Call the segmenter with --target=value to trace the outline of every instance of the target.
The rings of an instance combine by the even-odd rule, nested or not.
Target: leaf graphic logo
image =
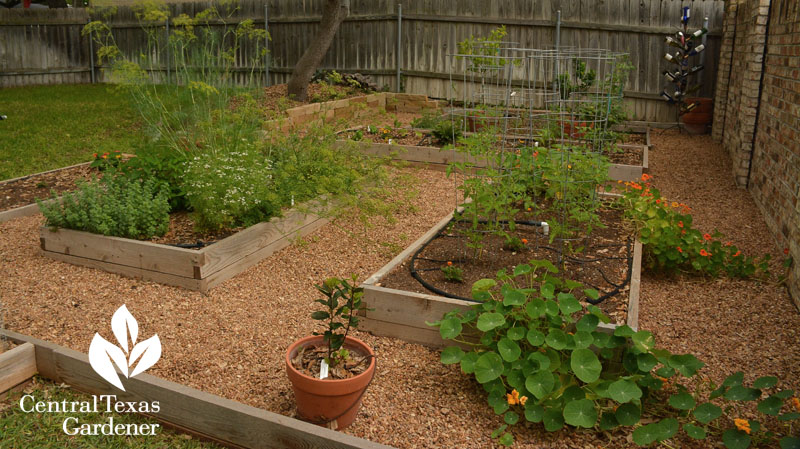
[[[92,368],[104,379],[124,392],[125,389],[118,374],[117,369],[127,378],[131,378],[153,366],[160,359],[162,348],[157,334],[146,340],[137,343],[138,333],[138,324],[136,320],[123,304],[113,315],[111,321],[111,328],[119,346],[113,344],[96,333],[90,345],[88,356]],[[131,349],[129,350],[129,339]],[[133,364],[138,360],[138,364]]]

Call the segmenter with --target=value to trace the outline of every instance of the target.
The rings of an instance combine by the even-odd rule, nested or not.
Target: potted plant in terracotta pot
[[[361,304],[364,288],[356,287],[358,279],[354,275],[350,281],[331,277],[316,287],[325,297],[315,301],[323,306],[322,310],[315,311],[310,317],[325,324],[325,330],[296,341],[287,350],[285,360],[288,376],[295,394],[298,416],[303,420],[338,430],[344,429],[353,422],[360,408],[362,398],[374,376],[376,364],[373,350],[360,340],[347,334],[358,325],[357,312]]]

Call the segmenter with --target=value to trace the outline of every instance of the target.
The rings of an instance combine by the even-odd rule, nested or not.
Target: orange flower
[[[734,423],[738,430],[742,431],[748,434],[748,436],[751,432],[749,421],[745,419],[741,419],[737,418],[738,419],[734,419]]]
[[[527,244],[528,242],[528,240],[524,238],[522,240],[521,238],[521,242],[524,244]]]
[[[529,212],[532,210],[529,206],[527,209],[528,213]]]
[[[703,236],[704,240],[709,241],[712,239],[711,235],[707,233],[706,232]]]
[[[521,403],[520,402],[519,392],[515,389],[513,389],[511,394],[507,394],[507,401],[509,405],[513,405]]]
[[[618,184],[622,184],[624,182],[621,180],[617,180],[617,181]]]
[[[528,399],[528,397],[526,396],[521,396],[519,399],[519,404],[523,406],[524,406]]]
[[[103,160],[104,159],[106,159],[109,157],[107,156],[109,155],[106,154],[102,155]]]
[[[708,256],[709,254],[705,249],[701,249],[699,253],[702,256]]]
[[[732,246],[732,242],[729,241],[725,243],[725,246],[728,247]]]
[[[678,223],[678,227],[681,228],[685,227],[684,226],[684,225],[682,221],[679,221]]]
[[[657,199],[656,202],[656,204],[660,204],[661,203],[661,199]]]
[[[652,176],[646,173],[643,173],[641,176],[641,180],[643,181],[647,181],[653,178],[652,177]]]
[[[789,249],[787,246],[783,251],[784,255],[788,255],[789,253]]]
[[[679,253],[683,253],[683,251],[679,245],[677,248],[677,249]]]
[[[119,155],[118,153],[115,157],[118,159],[122,158],[121,157],[120,153]]]
[[[732,256],[734,257],[738,257],[741,253],[740,249],[739,251],[738,251]]]
[[[673,201],[671,205],[674,208],[676,208],[680,205],[677,202]]]
[[[538,151],[537,151],[533,153],[533,157],[536,158],[538,157],[539,153]]]
[[[95,159],[99,156],[98,155],[97,153],[94,153],[93,156]]]
[[[447,261],[447,265],[450,266],[454,265],[453,264],[452,261]]]
[[[800,412],[800,399],[797,398],[799,397],[792,397],[792,403],[799,414]]]
[[[631,187],[635,189],[640,190],[642,189],[642,186],[640,184],[633,182],[635,183],[631,183]]]

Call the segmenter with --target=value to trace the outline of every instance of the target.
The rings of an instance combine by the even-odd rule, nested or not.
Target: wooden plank
[[[367,320],[371,319],[390,322],[423,329],[430,328],[424,323],[440,320],[445,313],[457,309],[468,310],[474,303],[467,301],[382,287],[371,285],[365,285],[364,290],[363,302],[367,310],[364,316]]]
[[[433,348],[438,348],[453,345],[453,341],[446,341],[441,338],[438,328],[433,327],[426,329],[399,324],[393,322],[362,318],[359,324],[359,329],[370,333],[376,336],[395,338],[405,341],[422,345]]]
[[[16,218],[34,215],[39,213],[39,209],[38,205],[34,203],[35,204],[31,204],[0,212],[0,223],[11,220]]]
[[[639,302],[641,283],[642,243],[637,239],[634,243],[633,265],[632,270],[630,284],[627,317],[626,324],[636,331],[638,331],[639,311]]]
[[[37,371],[34,345],[30,343],[25,343],[6,352],[0,354],[0,394],[32,377]]]
[[[46,257],[60,261],[97,269],[137,279],[142,279],[185,288],[190,290],[201,291],[201,280],[197,279],[158,272],[125,265],[121,265],[89,258],[81,257],[46,251],[42,251],[41,254]]]
[[[141,270],[149,271],[190,278],[195,277],[195,267],[204,265],[204,257],[202,252],[188,249],[117,237],[106,236],[62,228],[54,231],[42,226],[40,230],[40,237],[42,241],[42,249],[47,253],[58,253],[105,262],[120,266],[125,266]]]
[[[145,373],[124,381],[125,392],[113,387],[97,375],[91,367],[85,354],[47,342],[9,331],[0,329],[0,333],[17,342],[27,342],[35,346],[36,357],[40,373],[52,381],[66,383],[76,390],[95,395],[115,395],[117,401],[134,402],[159,402],[160,411],[150,416],[163,422],[181,427],[211,439],[249,448],[267,448],[374,449],[390,449],[390,447],[230,400],[179,384],[158,378]]]

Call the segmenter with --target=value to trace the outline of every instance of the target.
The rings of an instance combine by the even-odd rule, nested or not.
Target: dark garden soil
[[[200,249],[225,238],[243,229],[243,227],[213,231],[200,232],[196,230],[194,221],[189,212],[181,211],[171,213],[169,218],[170,220],[169,229],[165,235],[152,238],[148,240],[154,243],[179,246],[190,249]]]
[[[327,346],[307,346],[300,348],[296,355],[291,361],[294,368],[306,375],[313,378],[319,378],[320,374],[321,361],[327,356]],[[344,363],[340,363],[336,366],[329,369],[328,379],[346,379],[354,377],[366,371],[370,364],[367,354],[362,354],[350,349],[350,356]]]
[[[350,87],[338,86],[324,86],[318,83],[311,83],[308,88],[307,100],[302,102],[287,98],[288,90],[287,84],[280,84],[274,85],[264,88],[260,105],[267,117],[272,118],[282,117],[287,109],[297,107],[316,102],[329,101],[367,95],[375,92],[366,92],[362,90]],[[329,96],[325,89],[333,89],[335,96]],[[237,102],[233,101],[231,106],[235,108]]]
[[[48,199],[52,193],[61,194],[75,189],[77,181],[92,179],[98,172],[87,165],[80,166],[62,169],[42,174],[37,174],[14,181],[0,183],[0,211],[8,210],[34,203],[36,199]]]
[[[424,281],[435,288],[464,299],[471,299],[471,285],[482,278],[494,278],[501,268],[512,273],[515,266],[534,260],[548,260],[560,269],[564,277],[583,283],[585,288],[595,288],[602,296],[613,295],[597,304],[615,323],[624,324],[627,318],[627,306],[629,294],[630,260],[633,244],[632,229],[622,221],[621,211],[608,207],[600,210],[599,214],[606,227],[593,230],[588,238],[571,242],[573,248],[581,250],[565,257],[563,265],[559,262],[562,246],[557,242],[550,243],[548,237],[543,237],[538,227],[520,225],[511,234],[526,243],[517,251],[504,247],[504,238],[489,234],[483,241],[484,247],[479,257],[475,258],[473,249],[468,247],[465,232],[471,228],[468,223],[454,222],[437,238],[433,239],[419,255],[413,267]],[[397,267],[381,280],[380,286],[419,293],[438,294],[428,289],[411,275],[412,262],[410,258]],[[447,280],[442,269],[449,263],[463,271],[462,282]],[[585,295],[579,290],[575,290],[576,297],[585,302]]]
[[[606,151],[606,155],[611,163],[636,166],[641,166],[643,162],[644,151],[643,147],[634,147],[636,148],[626,147],[622,148],[616,147]]]

